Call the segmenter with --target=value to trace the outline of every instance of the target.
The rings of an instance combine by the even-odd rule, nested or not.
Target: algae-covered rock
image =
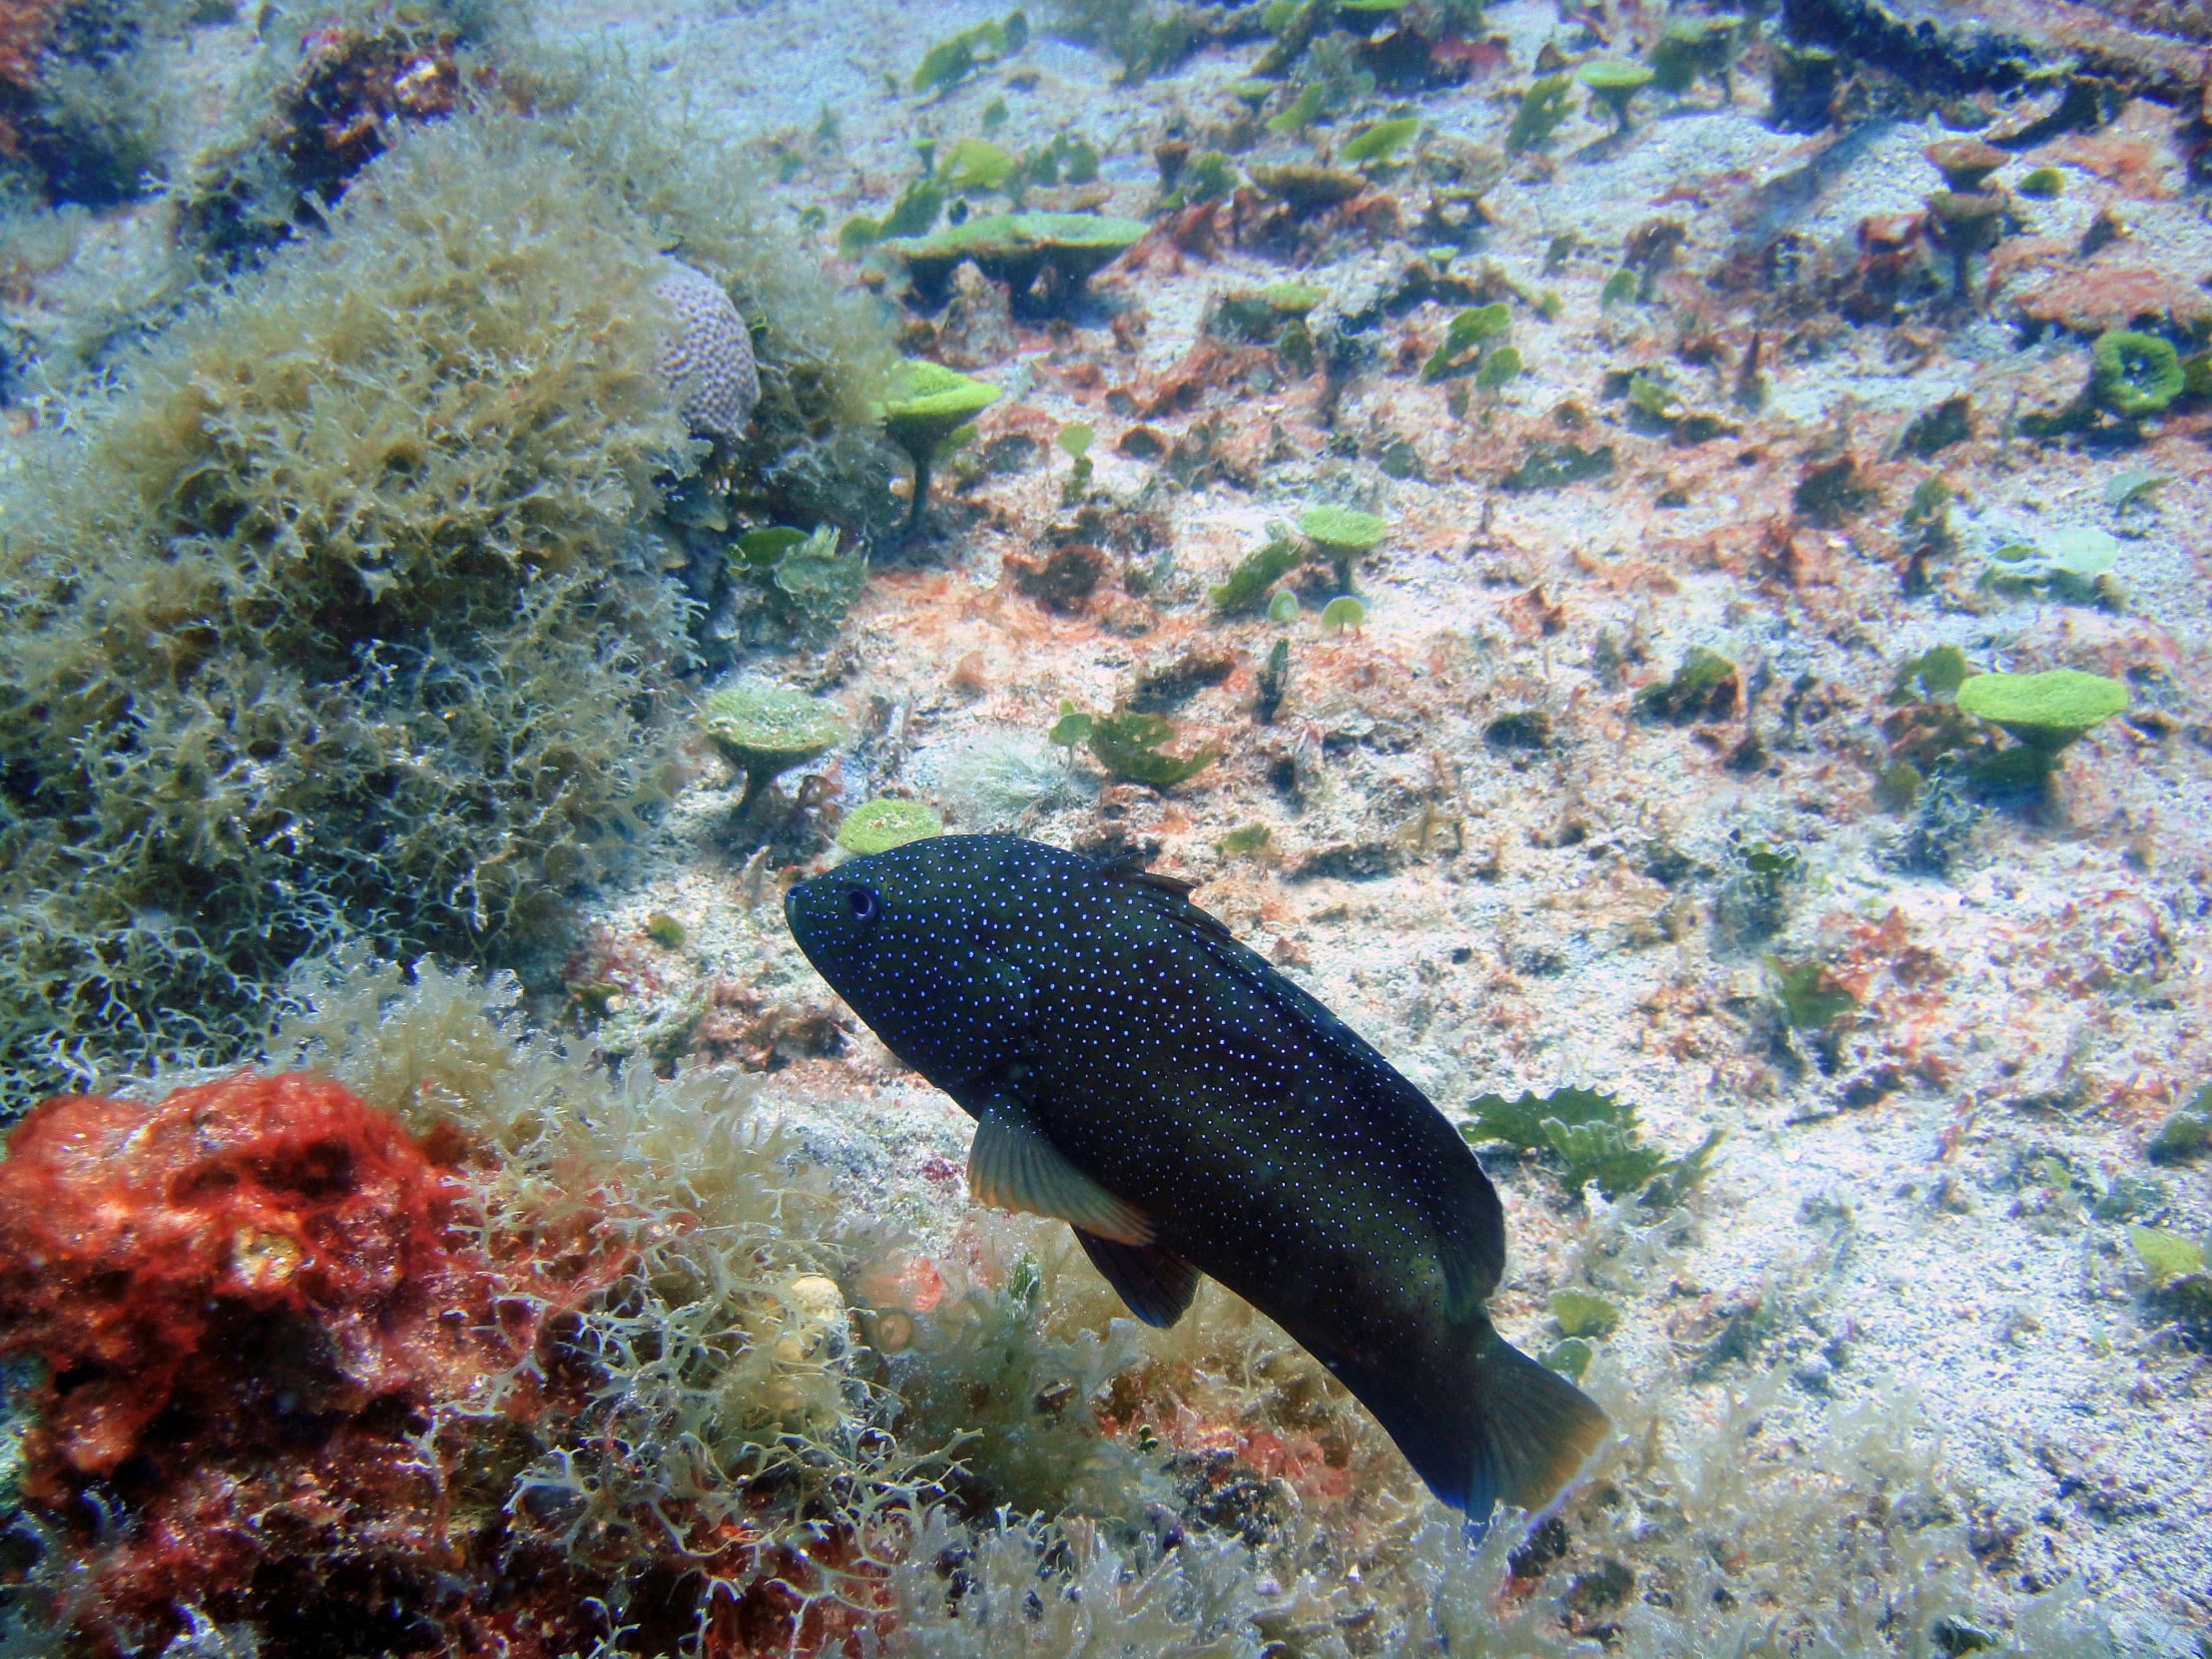
[[[0,770],[37,788],[11,797],[0,878],[0,1075],[27,1092],[57,1083],[59,1046],[108,1071],[186,1048],[226,1059],[256,1032],[293,959],[366,930],[407,951],[477,958],[558,938],[579,885],[613,866],[661,800],[672,736],[658,720],[684,640],[682,598],[650,554],[658,478],[686,465],[692,445],[659,371],[656,230],[577,162],[560,123],[459,116],[406,132],[357,178],[322,234],[288,244],[72,399],[69,437],[11,486],[0,576],[12,648],[0,666]]]
[[[2212,1149],[2212,1083],[2202,1087],[2163,1121],[2148,1143],[2145,1151],[2153,1162],[2175,1162],[2194,1158]]]
[[[1942,176],[1946,190],[1955,193],[1979,192],[1988,178],[2013,159],[2008,153],[1978,139],[1970,138],[1935,142],[1924,148],[1923,155]]]
[[[1716,14],[1708,16],[1677,17],[1669,20],[1648,55],[1655,77],[1654,85],[1668,93],[1684,93],[1701,77],[1719,85],[1725,102],[1732,98],[1731,68],[1746,38],[1747,19],[1733,14]]]
[[[1355,198],[1368,187],[1366,179],[1357,172],[1309,163],[1288,163],[1279,165],[1254,166],[1248,170],[1253,182],[1262,190],[1285,204],[1300,219]]]

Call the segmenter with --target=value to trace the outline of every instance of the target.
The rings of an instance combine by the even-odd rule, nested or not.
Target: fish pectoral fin
[[[1074,1234],[1091,1262],[1115,1290],[1133,1315],[1141,1322],[1159,1328],[1171,1328],[1190,1307],[1201,1279],[1198,1270],[1167,1245],[1131,1246],[1092,1234],[1078,1225]]]
[[[966,1177],[972,1199],[985,1205],[1054,1218],[1119,1245],[1150,1246],[1155,1234],[1149,1218],[1082,1172],[1030,1122],[1020,1108],[993,1101],[979,1114]]]

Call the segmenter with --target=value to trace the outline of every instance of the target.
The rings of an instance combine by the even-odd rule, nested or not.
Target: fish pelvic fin
[[[1167,1245],[1131,1246],[1096,1235],[1079,1226],[1074,1229],[1076,1239],[1100,1274],[1110,1283],[1137,1320],[1157,1328],[1173,1327],[1191,1305],[1201,1277],[1197,1269]]]
[[[1472,1524],[1483,1524],[1496,1504],[1505,1503],[1534,1513],[1543,1510],[1572,1478],[1584,1460],[1602,1444],[1611,1426],[1608,1415],[1575,1385],[1506,1343],[1485,1321],[1477,1345],[1470,1396],[1478,1407],[1471,1415],[1464,1507]]]
[[[970,1196],[979,1204],[1063,1220],[1078,1229],[1119,1245],[1142,1248],[1152,1244],[1155,1232],[1149,1218],[1078,1169],[1034,1124],[1019,1104],[1000,1098],[985,1103],[972,1141],[967,1177]]]

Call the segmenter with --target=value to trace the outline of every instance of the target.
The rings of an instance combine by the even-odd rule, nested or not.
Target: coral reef
[[[734,1075],[614,1082],[517,1028],[515,986],[353,958],[302,975],[271,1053],[324,1075],[239,1076],[148,1102],[57,1100],[18,1129],[0,1169],[0,1217],[12,1244],[55,1250],[49,1274],[7,1278],[0,1333],[57,1361],[53,1399],[130,1383],[132,1429],[67,1439],[50,1418],[29,1441],[27,1495],[39,1517],[27,1594],[39,1629],[101,1652],[219,1631],[281,1659],[387,1631],[417,1651],[758,1653],[1087,1651],[1254,1654],[1292,1630],[1324,1652],[1437,1647],[1503,1656],[1553,1651],[1602,1624],[1629,1653],[1701,1652],[1787,1631],[1861,1652],[1888,1652],[1877,1626],[2000,1628],[2023,1655],[2108,1651],[2109,1635],[2072,1585],[2000,1602],[1977,1586],[1956,1475],[1928,1454],[1926,1418],[1894,1383],[1849,1408],[1796,1392],[1770,1370],[1709,1416],[1686,1410],[1682,1382],[1628,1381],[1614,1355],[1631,1310],[1661,1289],[1690,1217],[1666,1206],[1607,1205],[1549,1308],[1620,1426],[1583,1493],[1531,1538],[1503,1527],[1475,1554],[1319,1367],[1215,1288],[1174,1331],[1145,1333],[1122,1319],[1059,1228],[989,1219],[921,1239],[839,1201]],[[67,1445],[101,1465],[127,1441],[139,1449],[106,1485],[68,1461]],[[497,1560],[499,1592],[477,1598],[466,1576]]]
[[[1792,0],[1777,9],[1365,0],[1074,0],[1052,7],[459,5],[338,3],[210,23],[147,8],[30,7],[3,87],[85,90],[82,187],[11,159],[0,259],[0,1011],[11,1105],[66,1087],[118,1148],[47,1209],[89,1243],[119,1214],[200,1217],[199,1298],[164,1306],[175,1353],[46,1367],[27,1339],[69,1311],[7,1250],[17,1431],[0,1439],[0,1613],[11,1652],[992,1654],[2050,1654],[2195,1659],[2212,1559],[2200,1498],[2207,1313],[2204,523],[2212,410],[2202,20],[2148,0]],[[1476,1138],[1509,1215],[1499,1330],[1603,1400],[1620,1430],[1534,1533],[1502,1521],[1478,1554],[1312,1360],[1214,1289],[1170,1332],[1136,1329],[1066,1239],[967,1202],[965,1124],[826,991],[784,932],[781,894],[876,836],[942,822],[1152,865],[1359,1031]],[[432,1196],[419,1273],[278,1308],[292,1226],[357,1189],[274,1197],[266,1178],[117,1198],[134,1133],[176,1090],[335,1088],[331,1133]],[[746,766],[689,716],[730,686],[775,685],[832,715],[830,745],[737,806]],[[759,380],[750,418],[699,417],[664,368],[671,260]],[[928,431],[926,496],[884,415],[937,372],[976,385]],[[101,1391],[162,1405],[104,1471],[64,1454]],[[28,45],[76,17],[121,55],[75,65]],[[160,1279],[127,1245],[84,1318]],[[1354,544],[1296,527],[1324,505],[1384,529]],[[60,1183],[31,1136],[13,1182]]]

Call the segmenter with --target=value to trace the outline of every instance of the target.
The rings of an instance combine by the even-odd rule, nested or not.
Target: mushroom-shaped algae
[[[1997,195],[1945,191],[1933,193],[1926,199],[1931,222],[1938,242],[1951,256],[1953,267],[1953,295],[1962,299],[1970,295],[1970,257],[1994,247],[2001,236],[2005,200]]]
[[[737,811],[742,817],[780,774],[823,756],[847,736],[843,719],[831,705],[798,692],[758,682],[743,682],[709,696],[702,724],[709,737],[745,773],[746,786]]]
[[[2029,748],[2046,757],[2053,756],[2105,719],[2124,712],[2131,702],[2126,686],[2112,679],[2071,669],[2031,674],[1988,673],[1970,677],[1960,684],[1954,698],[1959,711],[1996,725]]]
[[[908,455],[914,469],[907,531],[917,530],[921,522],[933,459],[944,441],[1000,395],[997,388],[933,362],[918,360],[908,363],[901,393],[883,408],[885,435]]]
[[[1925,147],[1923,155],[1943,177],[1946,190],[1956,193],[1979,193],[1987,179],[2012,159],[2008,153],[1977,139],[1967,138],[1935,142]]]
[[[903,262],[918,294],[933,304],[942,298],[954,271],[962,261],[972,261],[985,276],[1008,284],[1013,304],[1065,308],[1089,277],[1142,238],[1150,227],[1140,221],[1083,213],[1026,212],[983,216],[918,237],[888,240],[878,246]],[[1032,290],[1049,274],[1048,293],[1034,300]]]
[[[858,856],[877,852],[921,838],[942,834],[944,825],[936,813],[922,803],[904,799],[879,798],[863,804],[844,816],[835,838],[837,846]]]
[[[1299,519],[1299,528],[1334,564],[1339,588],[1349,590],[1352,583],[1352,566],[1355,559],[1381,542],[1387,528],[1384,520],[1371,513],[1334,506],[1321,506],[1309,510]]]
[[[1653,81],[1656,72],[1648,65],[1622,60],[1598,60],[1583,64],[1577,72],[1577,79],[1591,94],[1594,101],[1603,104],[1613,115],[1616,132],[1625,132],[1631,124],[1629,106],[1636,93]]]

